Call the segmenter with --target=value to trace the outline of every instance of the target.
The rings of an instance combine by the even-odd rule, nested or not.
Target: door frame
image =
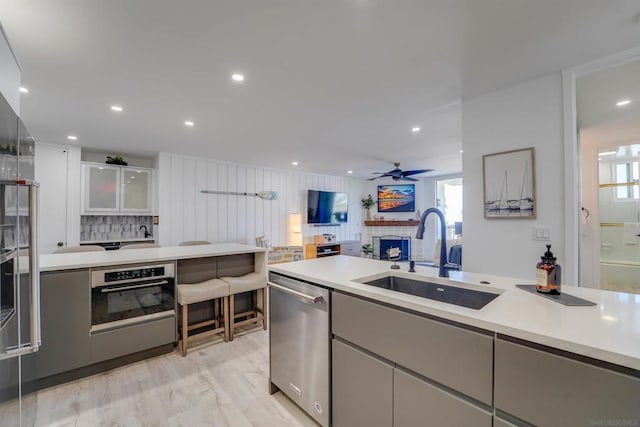
[[[618,53],[587,63],[563,70],[562,75],[564,138],[564,181],[565,195],[564,199],[565,249],[565,279],[567,283],[574,283],[580,286],[580,249],[581,200],[580,195],[581,189],[580,168],[577,121],[576,82],[579,77],[612,67],[626,64],[640,59],[640,47]]]

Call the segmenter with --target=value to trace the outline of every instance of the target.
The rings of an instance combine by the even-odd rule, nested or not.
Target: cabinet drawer
[[[92,362],[94,363],[103,361],[149,349],[173,342],[175,339],[175,316],[165,318],[137,325],[96,333],[91,336],[91,348]]]
[[[493,363],[493,337],[387,307],[338,293],[333,293],[332,325],[334,334],[343,338],[413,371],[489,405],[492,403]]]
[[[446,392],[411,375],[395,368],[394,375],[394,427],[429,426],[450,427],[467,426],[492,427],[492,414],[475,406],[460,398]]]
[[[497,339],[495,350],[495,402],[496,408],[536,425],[561,425],[566,426],[605,425],[599,423],[626,420],[640,421],[640,379],[557,355],[503,340]]]
[[[387,427],[392,425],[393,411],[393,375],[394,367],[339,341],[333,339],[332,360],[333,371],[332,376],[332,426],[337,427],[368,426],[366,427]]]

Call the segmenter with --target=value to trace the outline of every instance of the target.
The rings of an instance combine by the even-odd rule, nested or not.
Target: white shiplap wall
[[[159,243],[163,246],[176,245],[185,240],[208,240],[212,242],[234,242],[255,244],[255,236],[264,235],[270,239],[272,245],[287,245],[289,214],[298,212],[302,214],[302,232],[306,242],[313,234],[334,233],[338,240],[360,240],[363,216],[360,200],[364,193],[364,181],[340,177],[273,169],[164,153],[160,153],[158,159],[158,212],[160,219],[158,230]],[[306,217],[306,193],[308,189],[345,192],[349,195],[349,219],[347,224],[334,227],[315,227],[304,224]],[[223,195],[207,195],[199,192],[205,190],[244,192],[277,191],[278,199],[271,201],[254,197]]]

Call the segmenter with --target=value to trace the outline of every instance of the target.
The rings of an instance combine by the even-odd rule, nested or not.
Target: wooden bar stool
[[[253,272],[237,277],[221,277],[222,280],[229,284],[229,293],[230,291],[228,312],[230,313],[229,318],[229,340],[233,340],[235,328],[236,327],[252,323],[262,323],[263,329],[267,330],[267,280],[264,274]],[[246,292],[252,292],[252,309],[241,313],[235,313],[234,300],[234,295]],[[257,295],[260,290],[262,293],[262,306],[260,309],[257,304]],[[235,318],[246,317],[244,321],[235,322]]]
[[[189,340],[197,337],[201,337],[215,334],[224,333],[224,340],[229,342],[229,310],[228,312],[229,285],[225,282],[219,279],[211,279],[199,283],[191,284],[178,284],[177,289],[178,303],[181,307],[181,322],[180,335],[182,342],[182,355],[186,357]],[[214,315],[212,319],[189,325],[188,320],[188,309],[189,305],[210,300],[213,302]],[[202,332],[189,337],[189,331],[205,327],[210,325],[214,325],[214,329]],[[218,302],[223,299],[222,308],[223,317],[222,321],[223,325],[220,326],[221,322]]]

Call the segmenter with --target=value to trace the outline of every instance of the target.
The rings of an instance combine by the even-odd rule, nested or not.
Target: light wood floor
[[[236,336],[231,343],[207,341],[190,348],[187,357],[182,357],[178,351],[44,390],[26,396],[23,405],[23,426],[273,426],[318,426],[306,414],[279,392],[272,396],[268,394],[268,331],[254,330]],[[0,405],[0,425],[18,425],[8,417],[15,408],[16,401]]]

